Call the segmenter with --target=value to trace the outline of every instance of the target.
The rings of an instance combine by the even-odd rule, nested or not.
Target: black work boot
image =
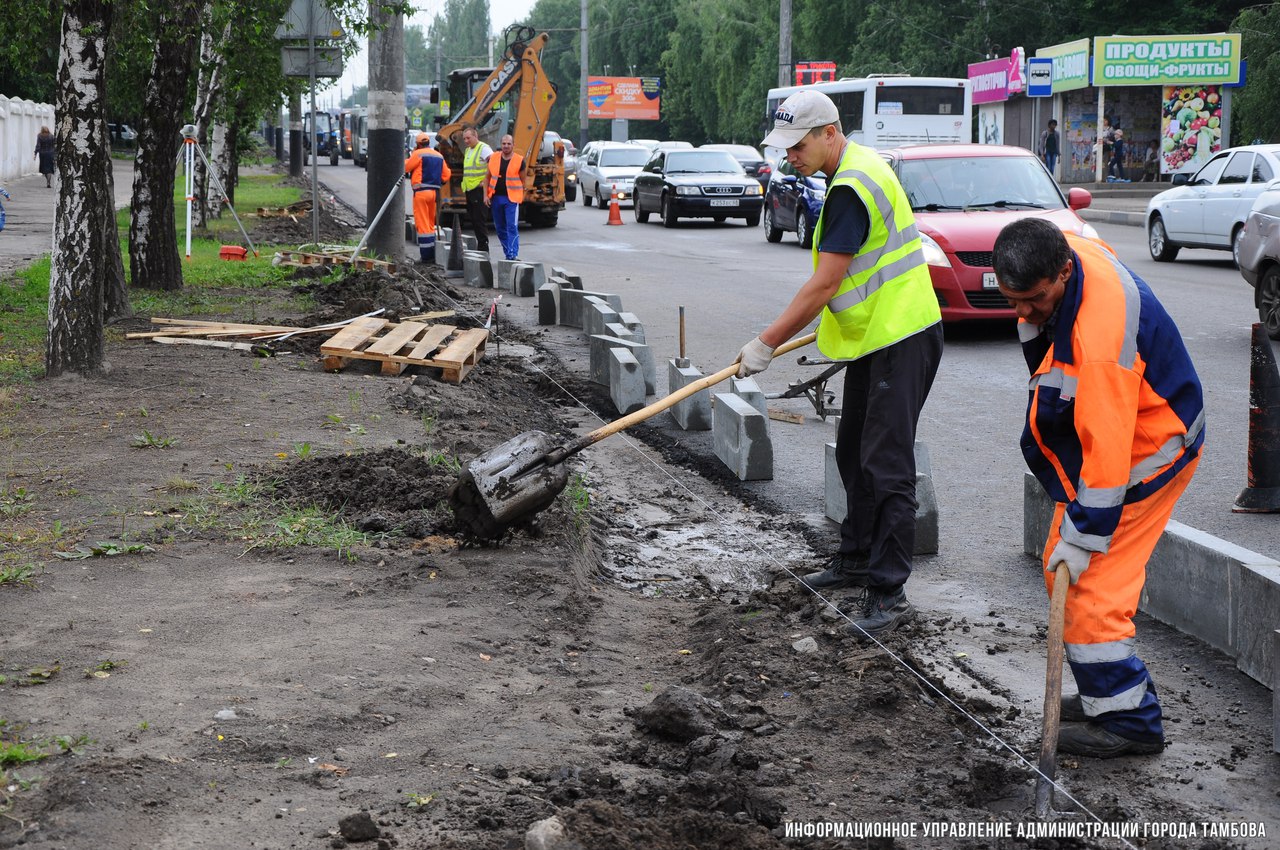
[[[1164,746],[1164,741],[1143,741],[1126,738],[1109,731],[1098,723],[1087,722],[1083,723],[1066,723],[1060,729],[1058,743],[1058,752],[1088,757],[1105,759],[1128,755],[1146,755],[1162,753]]]
[[[829,559],[826,569],[804,575],[800,581],[812,590],[824,592],[857,586],[865,586],[869,580],[869,558],[865,555],[847,555],[838,552]]]
[[[868,635],[877,639],[895,630],[900,626],[914,619],[917,611],[906,597],[904,587],[900,586],[888,590],[872,589],[868,592],[861,616],[851,625],[846,627],[846,631],[861,640],[866,640]]]
[[[1079,693],[1072,695],[1065,695],[1061,696],[1060,720],[1065,723],[1072,722],[1088,722],[1091,718],[1085,713]]]

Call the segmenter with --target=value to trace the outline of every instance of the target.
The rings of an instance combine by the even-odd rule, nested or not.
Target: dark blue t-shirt
[[[822,232],[818,250],[822,252],[833,253],[856,254],[868,237],[870,224],[868,212],[865,205],[852,187],[841,185],[828,190],[823,206],[822,219]]]

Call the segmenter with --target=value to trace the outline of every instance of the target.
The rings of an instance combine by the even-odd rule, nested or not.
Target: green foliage
[[[32,508],[35,496],[24,488],[19,486],[9,490],[0,491],[0,517],[10,518],[20,516],[26,513]]]
[[[1271,142],[1280,139],[1280,112],[1274,107],[1280,98],[1280,6],[1271,4],[1247,9],[1232,22],[1231,29],[1242,33],[1242,52],[1249,64],[1247,85],[1234,94],[1235,116],[1233,120],[1233,135],[1240,145],[1256,139]]]
[[[178,439],[171,437],[154,435],[146,429],[142,429],[142,433],[133,437],[131,446],[137,448],[158,448],[162,449],[174,446],[178,443]]]
[[[138,554],[153,551],[151,547],[140,543],[128,543],[116,541],[99,541],[91,546],[78,546],[74,550],[55,552],[55,556],[63,560],[84,560],[96,557],[111,557],[130,554]]]
[[[29,564],[16,564],[14,565],[0,567],[0,587],[7,584],[22,585],[29,585],[36,572],[36,568]]]
[[[0,384],[29,381],[42,374],[44,369],[44,350],[47,325],[50,261],[47,256],[18,271],[9,281],[0,281]]]

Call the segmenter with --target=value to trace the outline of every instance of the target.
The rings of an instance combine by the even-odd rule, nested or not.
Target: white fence
[[[36,137],[42,126],[54,127],[54,107],[49,104],[40,104],[20,99],[13,99],[0,95],[0,180],[8,181],[27,175],[38,173],[38,162],[34,155]]]

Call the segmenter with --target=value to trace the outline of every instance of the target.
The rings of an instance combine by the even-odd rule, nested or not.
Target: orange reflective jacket
[[[1020,442],[1029,467],[1054,500],[1068,504],[1060,531],[1064,539],[1090,551],[1107,552],[1124,504],[1141,500],[1160,489],[1199,453],[1204,439],[1204,409],[1201,385],[1177,327],[1146,284],[1126,269],[1106,247],[1082,237],[1066,234],[1075,258],[1075,270],[1055,315],[1043,327],[1020,322],[1019,330],[1031,374],[1027,424]]]
[[[511,202],[518,204],[523,201],[523,177],[521,173],[523,161],[521,155],[513,153],[508,163],[505,181],[506,195]],[[499,171],[503,159],[501,154],[495,154],[488,159],[488,176],[485,190],[486,196],[491,198],[494,194],[498,179]]]

